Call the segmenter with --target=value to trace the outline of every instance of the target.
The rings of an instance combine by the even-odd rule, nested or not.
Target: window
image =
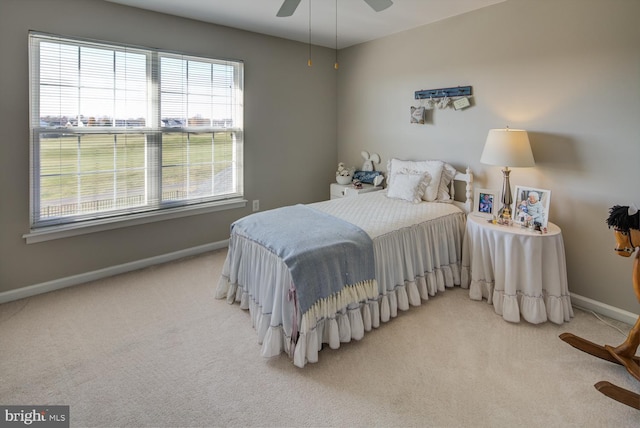
[[[198,57],[144,48],[65,38],[38,33],[30,33],[31,108],[31,230],[60,225],[80,224],[105,219],[114,220],[174,209],[237,201],[243,197],[242,168],[243,116],[243,62]]]

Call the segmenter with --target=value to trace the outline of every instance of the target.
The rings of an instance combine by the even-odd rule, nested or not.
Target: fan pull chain
[[[334,69],[338,70],[339,66],[338,59],[338,0],[335,0],[335,56]]]
[[[311,8],[312,0],[309,0],[309,20],[308,25],[309,31],[308,52],[308,67],[312,67],[311,50]]]

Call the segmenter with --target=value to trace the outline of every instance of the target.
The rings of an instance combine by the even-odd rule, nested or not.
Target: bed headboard
[[[458,171],[455,175],[450,185],[450,195],[453,200],[453,204],[457,206],[463,210],[467,213],[471,213],[473,206],[473,173],[468,166],[465,173],[463,173]],[[460,201],[455,199],[455,190],[454,186],[456,181],[462,181],[466,183],[465,188],[465,197],[464,201]]]

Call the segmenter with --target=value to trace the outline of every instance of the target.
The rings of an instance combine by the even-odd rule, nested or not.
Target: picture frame
[[[534,188],[526,186],[516,185],[513,201],[512,210],[512,218],[514,223],[538,229],[547,228],[551,195],[551,191],[544,189]]]
[[[490,219],[494,216],[496,216],[500,208],[502,198],[501,197],[501,191],[497,189],[490,189],[476,188],[474,192],[474,204],[472,212],[475,216],[484,217]]]

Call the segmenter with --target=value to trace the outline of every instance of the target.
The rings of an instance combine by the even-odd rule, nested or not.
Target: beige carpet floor
[[[345,344],[338,350],[323,349],[319,363],[296,369],[285,355],[271,359],[263,359],[247,312],[212,297],[226,252],[222,250],[0,305],[0,405],[69,405],[71,426],[112,427],[244,426],[441,427],[640,427],[640,412],[603,396],[592,386],[602,379],[639,393],[640,385],[621,367],[582,353],[557,338],[565,330],[605,345],[622,343],[630,326],[614,322],[623,333],[597,319],[591,314],[577,309],[573,321],[562,326],[506,323],[484,302],[470,301],[467,290],[454,287],[367,334],[362,341]]]

